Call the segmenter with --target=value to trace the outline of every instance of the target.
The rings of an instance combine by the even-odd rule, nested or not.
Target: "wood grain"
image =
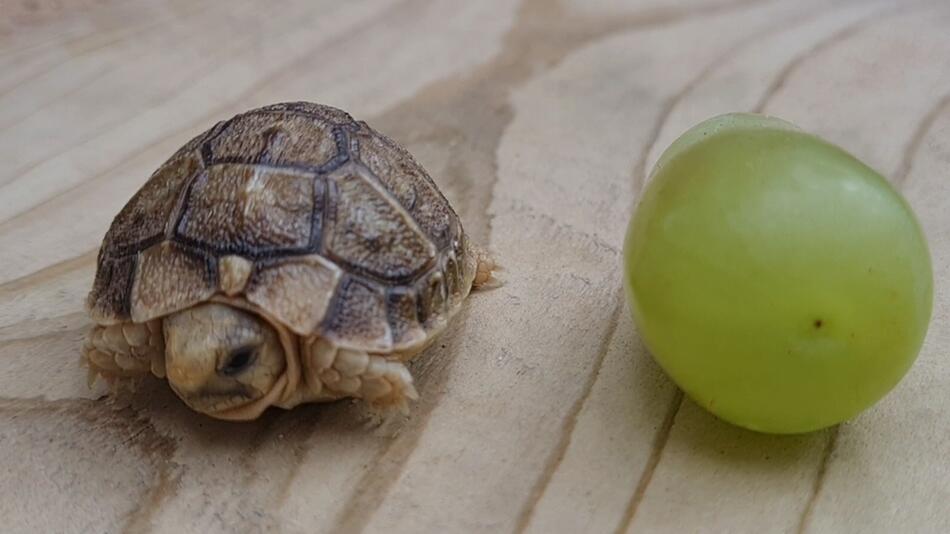
[[[9,532],[950,532],[950,369],[943,354],[950,341],[948,216],[950,149],[950,6],[940,0],[539,0],[476,2],[413,0],[284,2],[151,0],[0,0],[0,311],[0,514]],[[195,133],[243,109],[294,98],[341,106],[404,144],[428,168],[476,240],[489,246],[504,266],[501,288],[474,294],[448,333],[413,365],[422,398],[409,417],[373,426],[361,406],[347,402],[270,412],[251,424],[224,423],[196,416],[157,380],[117,399],[87,388],[77,353],[88,322],[81,308],[93,274],[95,251],[112,217],[159,163]],[[934,319],[919,360],[898,388],[870,411],[841,426],[806,436],[768,437],[730,427],[684,398],[653,363],[636,334],[621,291],[620,254],[625,226],[653,163],[676,136],[703,118],[731,110],[758,110],[782,116],[845,147],[889,176],[917,210],[931,245],[936,286]]]

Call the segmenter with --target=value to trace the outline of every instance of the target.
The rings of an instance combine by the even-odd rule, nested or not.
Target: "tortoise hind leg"
[[[82,348],[82,361],[89,367],[89,384],[91,388],[97,377],[101,377],[114,386],[122,379],[130,379],[143,376],[150,371],[158,377],[164,377],[164,342],[160,319],[146,323],[135,323],[129,322],[112,325],[95,325],[88,333]]]
[[[410,401],[418,400],[418,394],[413,384],[413,379],[405,364],[397,360],[364,352],[338,348],[321,338],[309,343],[304,355],[307,381],[313,394],[328,393],[341,397],[349,396],[362,399],[375,409],[382,410],[396,409],[403,413],[408,413]]]

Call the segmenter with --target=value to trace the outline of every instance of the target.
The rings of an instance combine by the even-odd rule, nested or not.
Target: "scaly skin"
[[[160,319],[144,323],[135,323],[129,322],[111,325],[95,325],[87,336],[82,349],[82,360],[89,368],[89,386],[93,384],[97,377],[101,377],[112,386],[116,386],[125,379],[129,381],[145,375],[150,372],[159,377],[165,377],[164,341]]]
[[[241,298],[215,297],[211,303],[204,303],[146,323],[127,322],[113,325],[97,325],[92,328],[83,347],[83,360],[90,368],[90,386],[98,375],[115,387],[151,373],[160,378],[167,378],[172,388],[192,409],[216,418],[228,420],[253,420],[271,405],[289,409],[301,403],[330,401],[348,397],[363,399],[377,412],[396,410],[408,414],[410,401],[419,399],[412,376],[404,362],[425,348],[427,343],[406,352],[375,354],[338,347],[322,337],[299,337],[284,326],[266,317]],[[473,288],[484,287],[493,281],[494,260],[478,249]]]

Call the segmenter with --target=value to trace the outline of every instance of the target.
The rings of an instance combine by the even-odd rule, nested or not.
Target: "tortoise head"
[[[206,303],[169,315],[164,322],[166,372],[169,384],[179,397],[192,409],[218,418],[239,420],[255,418],[280,397],[285,384],[283,379],[287,364],[285,352],[277,332],[266,320],[252,313],[225,304]]]

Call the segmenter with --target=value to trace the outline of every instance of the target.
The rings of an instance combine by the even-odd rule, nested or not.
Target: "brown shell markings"
[[[383,353],[417,347],[442,326],[470,289],[474,263],[458,217],[423,168],[400,146],[338,109],[298,101],[263,107],[221,122],[190,141],[158,169],[114,219],[100,250],[96,279],[87,304],[94,319],[103,324],[155,319],[222,294],[234,295],[244,283],[243,298],[299,335],[323,335],[341,346]]]

